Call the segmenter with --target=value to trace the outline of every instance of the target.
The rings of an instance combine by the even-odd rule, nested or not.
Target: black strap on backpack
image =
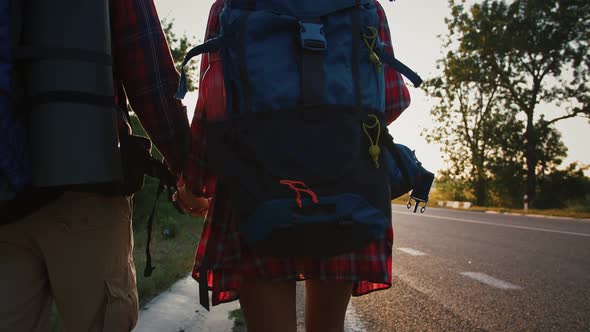
[[[147,236],[145,253],[146,255],[146,266],[144,270],[144,277],[150,277],[155,268],[152,263],[150,248],[152,234],[153,222],[158,202],[162,192],[167,188],[169,198],[172,202],[172,196],[175,191],[177,191],[176,184],[176,179],[165,167],[161,162],[158,162],[154,157],[151,170],[148,174],[149,175],[160,179],[154,202],[147,224]],[[179,213],[184,214],[176,202],[172,203]]]
[[[401,74],[407,78],[412,82],[415,87],[419,87],[423,82],[422,78],[415,72],[398,60],[393,56],[388,54],[383,50],[379,55],[380,55],[384,63],[394,68],[397,72]]]
[[[152,273],[155,268],[152,264],[150,248],[152,233],[153,221],[157,204],[160,196],[163,191],[164,187],[162,181],[160,181],[157,191],[156,196],[147,224],[147,236],[145,253],[146,255],[146,265],[144,271],[144,277],[151,277]]]
[[[141,172],[141,188],[143,185],[143,178],[144,174],[159,179],[156,195],[147,223],[147,236],[145,253],[146,255],[146,265],[144,271],[144,277],[150,277],[155,268],[152,264],[152,258],[150,248],[152,237],[153,223],[158,202],[163,191],[167,186],[170,199],[172,198],[172,194],[176,191],[176,176],[172,175],[162,161],[157,160],[155,157],[151,156],[151,150],[148,149],[142,158],[141,165],[135,166],[141,168],[134,172]],[[129,112],[125,90],[121,84],[119,84],[117,93],[118,99],[118,106],[123,112],[130,126],[131,126],[131,118]],[[120,134],[122,139],[139,140],[147,138],[131,135],[126,132]],[[175,205],[181,214],[183,212]],[[139,182],[137,180],[132,182]]]

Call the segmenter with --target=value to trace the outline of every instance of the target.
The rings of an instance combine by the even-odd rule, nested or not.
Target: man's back
[[[56,303],[59,314],[67,331],[130,331],[137,321],[138,305],[135,270],[132,253],[133,239],[131,220],[131,198],[121,195],[104,195],[93,192],[78,192],[72,188],[53,190],[57,195],[34,201],[39,196],[30,191],[24,193],[22,199],[10,206],[28,206],[28,211],[20,214],[13,223],[0,226],[0,272],[4,277],[0,289],[3,299],[0,303],[0,331],[46,331],[52,301]],[[122,85],[134,111],[173,171],[178,173],[182,167],[188,146],[189,133],[188,120],[181,103],[173,99],[178,77],[152,0],[113,0],[108,3],[109,7],[114,76],[113,86]],[[115,117],[120,136],[130,131],[124,113],[119,112]],[[118,101],[112,96],[110,103],[114,104]],[[67,16],[76,15],[68,11]]]

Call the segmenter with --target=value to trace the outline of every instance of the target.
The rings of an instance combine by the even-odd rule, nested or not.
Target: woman
[[[197,251],[193,274],[194,278],[207,285],[212,292],[213,305],[239,300],[245,316],[248,331],[296,331],[295,282],[305,280],[306,293],[305,306],[305,323],[307,331],[343,331],[345,314],[351,296],[360,296],[375,291],[390,288],[392,279],[392,254],[393,232],[391,225],[387,228],[385,237],[363,248],[346,254],[324,259],[294,258],[282,259],[257,255],[240,241],[236,222],[232,217],[228,195],[225,189],[217,184],[215,175],[200,167],[199,161],[203,158],[206,148],[203,119],[215,117],[217,112],[225,108],[217,54],[202,57],[200,94],[192,124],[193,139],[191,156],[183,174],[183,180],[187,187],[180,187],[180,201],[187,211],[194,215],[205,215],[209,201],[199,196],[211,197],[210,205]],[[410,100],[409,93],[399,73],[385,66],[386,92],[386,120],[388,125],[408,107]],[[211,8],[205,40],[215,37],[219,31],[218,16],[223,6],[223,1],[217,0]],[[391,40],[384,12],[379,3],[375,1],[381,21],[379,29],[380,38],[387,44],[387,51],[392,53]]]

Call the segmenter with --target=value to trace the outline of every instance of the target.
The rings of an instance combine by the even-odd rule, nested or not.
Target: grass
[[[244,315],[242,309],[240,308],[241,309],[236,309],[230,312],[229,315],[229,319],[234,321],[234,325],[232,329],[232,332],[244,332],[246,328],[246,325]]]
[[[581,212],[573,211],[566,209],[530,209],[526,211],[522,209],[515,209],[496,207],[487,207],[473,206],[468,210],[477,211],[493,211],[501,213],[513,213],[529,215],[538,215],[560,217],[565,217],[581,219],[584,218],[590,218],[590,213],[586,212]]]
[[[53,305],[50,320],[50,330],[48,331],[55,332],[59,332],[63,331],[62,323],[61,322],[58,315],[55,305]]]
[[[529,209],[527,212],[522,209],[515,209],[499,207],[491,207],[473,206],[470,208],[460,210],[477,211],[494,211],[500,213],[513,213],[531,215],[536,215],[560,217],[579,218],[577,219],[590,218],[590,213],[573,208],[569,209]],[[394,204],[405,205],[408,203],[409,194],[407,194],[392,201]],[[431,197],[427,207],[438,207],[438,199]]]

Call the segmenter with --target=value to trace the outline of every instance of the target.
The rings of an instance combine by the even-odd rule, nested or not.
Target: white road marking
[[[507,290],[518,290],[522,289],[522,287],[506,282],[483,273],[475,272],[462,272],[461,275],[474,279],[480,282],[496,288]]]
[[[418,250],[417,250],[410,248],[396,248],[399,250],[410,255],[415,256],[422,256],[426,255],[426,254]]]
[[[354,309],[352,302],[350,302],[347,308],[345,319],[345,325],[344,332],[365,332],[367,331]]]
[[[590,234],[555,230],[534,227],[513,225],[501,224],[490,222],[480,221],[467,219],[447,217],[437,216],[422,214],[418,215],[413,213],[407,212],[403,212],[393,211],[393,213],[408,215],[417,216],[421,218],[431,218],[443,220],[454,221],[477,224],[489,225],[499,227],[513,228],[545,232],[579,236],[590,237]]]

